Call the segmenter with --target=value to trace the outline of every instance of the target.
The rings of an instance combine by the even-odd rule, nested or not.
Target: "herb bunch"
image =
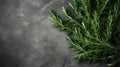
[[[70,4],[69,2],[69,6],[63,7],[62,10],[62,16],[57,14],[55,11],[49,11],[51,20],[53,21],[58,28],[66,32],[66,37],[69,43],[71,48],[76,52],[74,56],[74,58],[80,61],[88,60],[91,62],[95,62],[102,61],[106,63],[108,67],[116,67],[118,63],[119,65],[120,63],[120,18],[119,20],[120,14],[120,0],[73,0]]]

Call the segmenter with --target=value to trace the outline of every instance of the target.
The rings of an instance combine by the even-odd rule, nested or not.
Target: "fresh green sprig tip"
[[[73,2],[69,3],[69,6],[63,7],[62,10],[62,16],[54,12],[56,11],[49,11],[51,20],[53,21],[58,28],[66,32],[67,37],[66,37],[69,43],[71,48],[76,52],[74,56],[74,58],[80,61],[88,60],[91,62],[95,62],[102,61],[106,63],[108,67],[116,67],[118,63],[119,65],[120,63],[120,18],[119,20],[120,14],[120,0],[73,0]],[[72,12],[69,11],[73,10],[72,11]],[[74,13],[74,17],[73,15]]]

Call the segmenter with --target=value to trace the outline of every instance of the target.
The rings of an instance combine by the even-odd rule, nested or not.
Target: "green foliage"
[[[50,11],[50,17],[53,22],[54,22],[57,27],[66,32],[67,36],[68,37],[66,37],[69,43],[71,48],[73,48],[73,49],[76,53],[74,56],[74,58],[80,61],[86,60],[90,60],[90,62],[95,62],[102,61],[106,63],[108,67],[116,67],[117,64],[120,64],[120,18],[119,20],[120,14],[120,0],[73,0],[73,2],[69,3],[69,6],[65,7],[62,8],[62,16],[58,15],[55,11]]]

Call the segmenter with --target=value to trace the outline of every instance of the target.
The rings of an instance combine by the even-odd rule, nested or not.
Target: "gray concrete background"
[[[53,9],[59,12],[60,12],[61,6],[65,5],[70,2],[68,1],[70,0],[0,0],[0,67],[105,67],[104,65],[99,63],[91,64],[90,64],[86,62],[77,63],[76,61],[71,58],[73,54],[73,53],[72,49],[68,49],[67,41],[65,40],[65,36],[64,32],[61,32],[57,29],[53,27],[52,23],[49,19],[48,12],[47,10],[49,9]]]

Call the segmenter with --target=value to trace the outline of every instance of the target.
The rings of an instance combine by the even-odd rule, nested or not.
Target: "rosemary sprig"
[[[51,10],[49,11],[51,20],[55,23],[55,25],[61,29],[61,30],[66,31],[67,35],[67,37],[66,37],[70,45],[70,47],[74,49],[76,53],[74,56],[74,58],[80,61],[88,59],[89,60],[92,62],[102,61],[106,63],[108,67],[116,67],[118,63],[119,65],[120,63],[120,18],[119,20],[120,14],[120,1],[118,0],[73,0],[73,2],[69,3],[69,7],[63,7],[62,10],[63,15],[61,16],[56,13],[56,12]],[[68,8],[70,7],[72,11],[75,15],[73,17],[73,13],[70,12]]]

